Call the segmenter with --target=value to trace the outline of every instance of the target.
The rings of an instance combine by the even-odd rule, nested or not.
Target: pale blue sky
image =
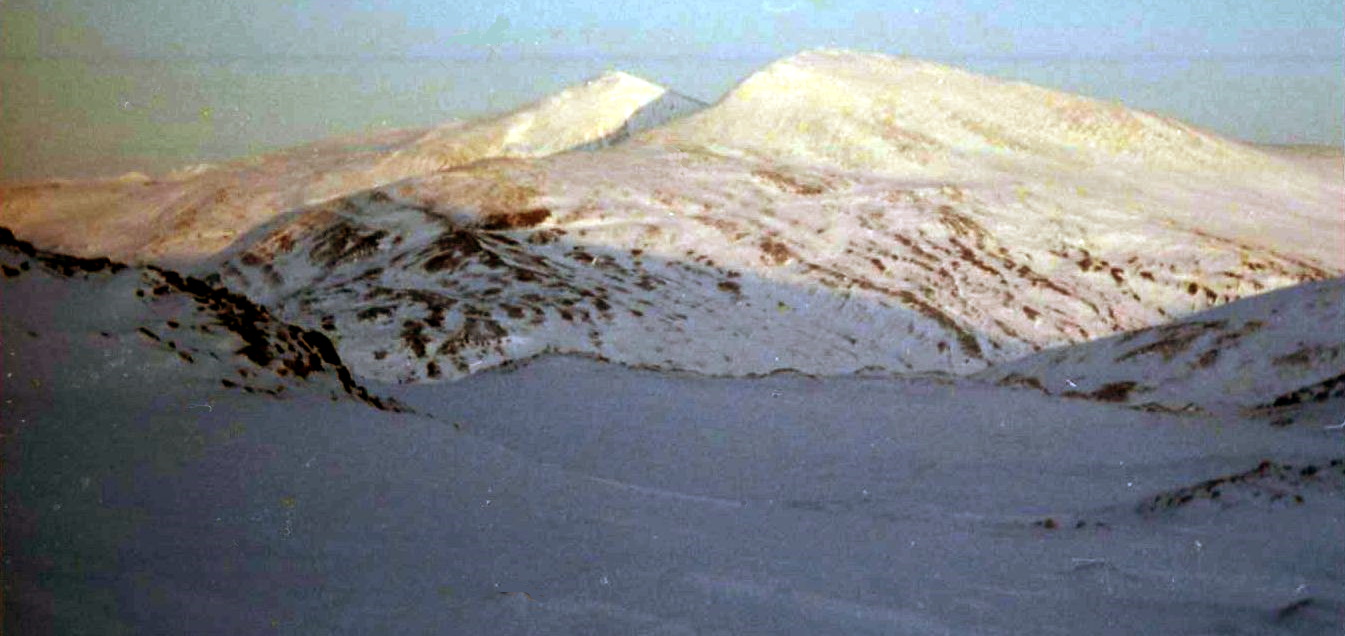
[[[179,165],[243,156],[336,135],[384,127],[418,126],[511,109],[612,68],[631,72],[706,101],[714,101],[741,79],[772,59],[821,45],[935,59],[980,72],[1111,100],[1172,116],[1240,139],[1277,143],[1345,144],[1345,3],[1340,0],[1248,1],[984,0],[908,1],[850,0],[684,0],[679,2],[528,0],[0,0],[0,180],[166,170]]]
[[[829,45],[931,57],[972,56],[1342,56],[1345,29],[1345,4],[1337,0],[1186,0],[1182,1],[1042,0],[1037,2],[981,0],[924,1],[840,0],[681,0],[677,2],[551,0],[0,0],[3,53],[9,56],[117,55],[148,56],[474,55],[489,52],[536,55],[782,55],[804,48]]]

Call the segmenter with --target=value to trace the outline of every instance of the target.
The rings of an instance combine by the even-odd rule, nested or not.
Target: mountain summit
[[[782,59],[750,76],[710,109],[645,136],[646,141],[681,146],[699,146],[731,154],[743,154],[846,169],[928,176],[958,174],[1028,164],[1076,168],[1120,161],[1130,166],[1186,170],[1264,169],[1276,163],[1261,152],[1165,117],[1130,109],[1121,105],[1025,84],[995,79],[927,61],[840,50],[813,50]]]
[[[703,104],[633,75],[618,71],[610,71],[582,84],[574,86],[501,116],[461,124],[455,123],[431,130],[415,142],[399,150],[379,164],[378,171],[394,174],[417,174],[450,168],[486,158],[534,158],[630,135],[632,118],[641,115],[639,129],[661,124],[670,116],[697,109]],[[667,112],[664,118],[650,117],[650,110]]]

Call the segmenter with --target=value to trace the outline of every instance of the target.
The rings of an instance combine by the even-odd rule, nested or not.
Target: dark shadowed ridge
[[[266,308],[218,284],[217,277],[197,278],[155,266],[133,267],[104,258],[88,259],[37,249],[30,243],[16,238],[8,228],[0,228],[0,249],[9,255],[2,267],[5,278],[17,278],[31,271],[34,263],[53,275],[68,279],[80,276],[86,279],[96,275],[139,275],[141,286],[134,294],[145,303],[153,304],[168,296],[178,295],[192,300],[199,324],[191,325],[203,333],[219,336],[212,328],[221,327],[243,342],[234,354],[251,364],[252,372],[242,377],[255,381],[262,376],[271,375],[283,381],[292,378],[300,380],[326,373],[333,373],[345,392],[355,399],[380,410],[403,412],[405,408],[395,401],[374,395],[356,380],[337,352],[329,337],[317,330],[307,329],[275,319]],[[164,329],[178,330],[185,323],[197,322],[190,317],[175,316],[161,324],[147,324],[139,327],[138,332],[152,342],[166,346],[186,363],[193,364],[203,351],[163,339],[158,333]],[[284,386],[257,387],[232,377],[220,380],[224,387],[280,395]]]
[[[707,107],[707,103],[670,90],[657,99],[635,111],[619,129],[600,139],[576,147],[572,150],[583,151],[598,150],[622,143],[638,133],[659,127],[681,118],[698,112]]]

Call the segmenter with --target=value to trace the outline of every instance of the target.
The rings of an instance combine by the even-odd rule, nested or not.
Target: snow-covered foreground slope
[[[121,179],[87,182],[56,181],[0,188],[0,223],[42,246],[88,257],[107,256],[127,261],[180,262],[215,252],[251,228],[286,210],[426,173],[493,158],[536,157],[626,136],[702,105],[629,74],[611,72],[500,116],[471,121],[452,121],[430,129],[393,131],[325,141],[282,152],[218,166],[196,166],[156,179],[134,174]]]
[[[1290,426],[1272,426],[1270,415],[1148,412],[966,379],[759,378],[719,379],[633,370],[570,357],[552,357],[442,385],[369,386],[366,393],[406,409],[384,410],[341,390],[338,357],[324,358],[308,331],[249,313],[247,302],[175,274],[65,259],[16,247],[0,248],[0,277],[6,633],[250,633],[933,634],[1336,633],[1345,627],[1345,433],[1327,428],[1345,418],[1345,400],[1335,397],[1299,410]],[[1231,326],[1261,317],[1258,301],[1298,312],[1330,286],[1315,286],[1222,307]],[[1245,368],[1205,367],[1206,381],[1220,385],[1230,373],[1275,373],[1273,361]],[[323,364],[302,380],[279,371],[313,356]],[[1321,326],[1303,322],[1276,325],[1314,339]],[[261,349],[276,356],[262,366],[246,354]],[[1181,374],[1156,363],[1154,376]]]
[[[268,310],[229,290],[206,281],[155,266],[133,267],[104,258],[88,259],[41,250],[0,228],[0,272],[17,292],[0,299],[7,314],[17,313],[49,320],[63,320],[73,328],[100,336],[93,344],[59,339],[48,342],[58,353],[90,344],[107,359],[107,369],[119,369],[124,379],[139,371],[136,365],[126,363],[127,352],[139,343],[157,351],[150,366],[174,368],[181,364],[204,369],[222,388],[275,396],[310,380],[321,386],[334,385],[330,399],[338,400],[341,393],[376,409],[403,412],[401,404],[372,395],[341,360],[327,335],[276,320]],[[49,284],[52,279],[78,281],[73,287],[76,298],[66,298],[62,287]],[[41,297],[40,290],[56,292],[56,297]],[[48,359],[29,363],[53,363]]]

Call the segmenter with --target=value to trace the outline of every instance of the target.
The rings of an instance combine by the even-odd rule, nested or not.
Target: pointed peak
[[[624,71],[616,70],[608,70],[596,76],[584,83],[584,85],[609,84],[618,85],[639,86],[649,88],[656,88],[660,90],[667,90],[666,88],[643,78]]]

